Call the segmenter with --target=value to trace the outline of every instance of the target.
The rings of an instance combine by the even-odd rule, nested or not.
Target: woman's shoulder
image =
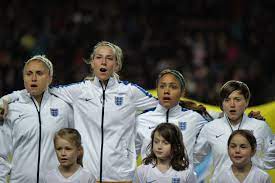
[[[251,171],[254,171],[256,175],[257,175],[265,177],[270,177],[270,176],[267,172],[260,168],[254,165],[253,164]]]
[[[224,123],[221,123],[225,120],[222,118],[219,118],[215,119],[209,122],[204,125],[205,128],[211,128],[219,126],[220,126]]]

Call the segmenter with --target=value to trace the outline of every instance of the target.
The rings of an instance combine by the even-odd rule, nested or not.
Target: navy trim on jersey
[[[83,80],[85,81],[81,81],[79,82],[73,83],[62,85],[56,85],[48,87],[51,89],[52,88],[61,88],[70,86],[82,83],[84,83],[88,80]]]
[[[119,83],[122,83],[126,85],[130,84],[131,85],[136,87],[143,92],[146,96],[151,97],[153,97],[151,93],[150,93],[146,90],[144,89],[140,86],[136,84],[132,83],[131,83],[128,81],[119,81]]]
[[[155,111],[156,107],[152,108],[142,111],[144,112],[140,113],[143,114],[151,111]]]
[[[181,111],[183,111],[184,112],[189,110],[189,109],[182,107]]]

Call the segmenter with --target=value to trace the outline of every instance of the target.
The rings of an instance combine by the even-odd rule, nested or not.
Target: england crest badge
[[[117,106],[121,106],[123,103],[123,97],[121,97],[115,96],[115,103]]]
[[[172,179],[172,183],[180,183],[180,178],[176,177],[173,177]]]
[[[178,122],[178,127],[183,131],[184,129],[185,131],[187,126],[186,122]]]
[[[59,113],[57,108],[50,108],[50,112],[53,117],[54,117],[58,116],[58,112]]]

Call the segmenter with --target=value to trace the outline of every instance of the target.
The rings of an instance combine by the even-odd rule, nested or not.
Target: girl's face
[[[160,104],[164,107],[168,109],[172,108],[173,107],[178,104],[179,101],[182,94],[180,82],[178,81],[174,75],[168,73],[168,74],[163,75],[160,79],[158,83],[157,89],[157,93]]]
[[[228,147],[228,153],[232,162],[234,166],[242,168],[249,164],[251,161],[252,156],[255,154],[255,150],[252,150],[252,148],[247,139],[241,135],[240,134],[236,134],[231,140]]]
[[[243,114],[248,105],[248,102],[240,92],[241,91],[235,90],[229,96],[223,100],[222,105],[223,110],[226,114],[231,122],[236,124],[240,122],[241,122]]]
[[[156,131],[154,135],[153,144],[153,151],[156,156],[158,160],[165,160],[163,161],[170,159],[171,159],[171,144],[162,137],[159,133],[159,132]]]
[[[24,67],[23,74],[24,85],[27,91],[34,97],[40,97],[47,88],[52,81],[52,77],[50,75],[49,70],[45,64],[42,61],[38,60],[32,60]]]
[[[81,149],[79,148],[74,144],[70,142],[65,139],[58,137],[57,138],[55,144],[55,149],[57,156],[59,162],[61,166],[66,167],[71,167],[77,164],[77,159],[79,155],[80,157]]]
[[[97,48],[95,52],[94,57],[91,63],[91,66],[94,72],[95,76],[99,78],[99,80],[104,81],[108,80],[113,74],[115,72],[118,70],[118,66],[115,55],[112,48],[108,46],[101,46]]]

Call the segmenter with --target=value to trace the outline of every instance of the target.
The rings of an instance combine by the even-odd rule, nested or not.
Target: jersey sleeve
[[[142,165],[138,167],[137,168],[135,172],[135,175],[133,181],[133,183],[144,183],[145,181],[143,170],[143,166]]]
[[[0,158],[0,182],[6,182],[8,174],[9,174],[11,170],[11,166],[10,163],[7,163],[9,162],[1,157]]]
[[[96,181],[95,175],[94,177],[92,174],[91,174],[88,180],[88,183],[95,183]]]
[[[257,165],[259,167],[265,170],[275,169],[275,135],[273,134],[272,136],[267,138],[265,141],[265,151],[263,155],[263,158],[258,160]]]
[[[0,128],[0,137],[1,135],[0,144],[1,148],[0,153],[0,181],[6,182],[6,179],[11,170],[11,165],[8,158],[12,151],[12,142],[11,135],[10,122],[8,118],[6,118],[3,124]]]
[[[194,151],[194,164],[197,165],[201,162],[202,162],[205,157],[207,156],[211,149],[211,148],[207,140],[207,126],[204,126],[201,130],[200,134],[199,135],[195,144]]]
[[[204,125],[208,123],[208,122],[203,116],[198,113],[197,114],[196,120],[197,124],[198,132],[197,136],[198,136]]]
[[[264,183],[272,183],[272,180],[270,176],[268,176],[266,182]]]
[[[131,86],[131,90],[133,95],[132,100],[133,98],[133,102],[136,107],[138,111],[143,111],[152,108],[156,106],[158,102],[159,101],[155,98],[147,91],[141,87],[135,84],[132,84]]]
[[[6,128],[6,123],[5,125],[3,120],[1,123],[0,121],[0,148],[1,146],[0,151],[0,156],[5,159],[7,159],[7,157],[10,151],[10,143],[11,145],[10,138],[10,130]]]
[[[58,97],[64,101],[70,104],[73,104],[74,101],[82,92],[80,85],[80,83],[74,83],[76,84],[65,85],[61,85],[53,87],[50,88],[50,92]]]
[[[143,142],[144,137],[143,134],[144,128],[145,128],[143,124],[141,123],[143,123],[141,118],[138,116],[136,119],[136,137],[135,141],[136,153],[138,156],[141,152],[141,150]]]
[[[138,156],[141,152],[142,142],[142,137],[140,133],[140,130],[138,128],[137,126],[137,130],[136,134],[137,132],[135,142],[136,153]]]
[[[197,182],[197,177],[193,169],[194,168],[191,168],[187,176],[186,181],[187,182],[189,182],[192,183],[190,182],[195,183]]]
[[[68,117],[68,127],[70,128],[74,128],[75,127],[74,120],[74,111],[71,105],[69,105],[67,110],[69,111],[67,111]]]
[[[0,103],[0,108],[3,108],[3,100],[8,101],[6,102],[11,103],[19,99],[20,95],[22,92],[26,92],[26,90],[24,89],[22,90],[13,91],[13,92],[2,97],[1,96]]]
[[[264,169],[274,169],[275,167],[275,136],[273,135],[274,136],[270,139],[267,139],[266,143],[268,146],[267,145],[267,150],[264,156],[263,161],[264,165],[263,166]]]
[[[259,139],[257,139],[257,149],[256,154],[253,159],[253,162],[259,167],[263,169],[271,169],[275,167],[275,160],[272,159],[275,158],[274,154],[275,152],[272,152],[272,147],[268,141],[273,142],[272,138],[273,140],[272,130],[266,122],[264,122],[260,132],[259,135]]]

